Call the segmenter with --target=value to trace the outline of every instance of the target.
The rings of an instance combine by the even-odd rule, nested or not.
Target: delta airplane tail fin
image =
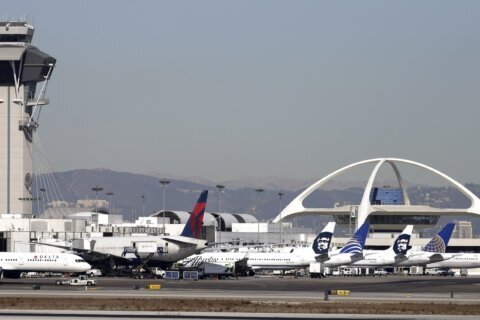
[[[369,229],[369,225],[368,223],[364,223],[355,233],[353,236],[347,243],[340,251],[340,253],[350,253],[359,254],[363,253],[363,249],[365,244],[366,238],[368,234]]]
[[[329,222],[318,235],[313,242],[312,247],[313,251],[317,254],[321,255],[328,254],[335,226],[336,222]]]
[[[452,233],[455,225],[454,223],[448,223],[441,231],[430,240],[430,242],[425,245],[422,249],[423,251],[430,252],[441,253],[445,253]]]
[[[397,255],[404,255],[406,254],[409,247],[412,231],[413,233],[413,225],[407,225],[400,235],[397,237],[393,244],[389,249],[389,250],[394,252]]]
[[[201,234],[204,215],[207,199],[208,194],[208,190],[204,190],[201,194],[187,222],[180,236],[182,236],[199,239],[201,238],[202,234]]]

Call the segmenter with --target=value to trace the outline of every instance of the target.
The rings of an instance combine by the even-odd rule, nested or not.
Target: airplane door
[[[61,258],[63,259],[63,265],[66,266],[68,265],[68,257],[64,256],[66,257]]]
[[[24,265],[24,259],[21,255],[19,258],[19,263],[20,265]]]

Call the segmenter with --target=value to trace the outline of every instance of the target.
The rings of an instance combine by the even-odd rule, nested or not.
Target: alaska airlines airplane
[[[50,244],[38,243],[40,244],[52,246],[74,251],[82,255],[85,259],[91,263],[104,265],[107,269],[117,265],[131,265],[167,268],[177,261],[196,253],[208,247],[208,243],[205,239],[201,239],[202,226],[208,193],[205,189],[201,194],[182,232],[179,236],[166,235],[160,236],[147,236],[103,237],[74,240],[73,245],[79,241],[86,243],[90,248],[70,246],[61,246]]]
[[[2,277],[7,278],[19,278],[22,272],[67,272],[78,273],[85,272],[91,269],[91,266],[80,257],[76,255],[67,253],[28,253],[6,252],[0,252],[0,272]]]
[[[324,256],[316,261],[321,262],[323,267],[336,267],[344,265],[349,265],[364,258],[363,248],[364,249],[366,238],[368,234],[369,228],[369,223],[364,223],[355,233],[345,246],[336,251]]]
[[[425,266],[426,264],[438,262],[451,259],[455,255],[453,254],[445,253],[454,228],[455,224],[449,223],[436,235],[419,251],[410,251],[406,254],[407,259],[399,262],[392,266],[407,267],[422,265]]]
[[[329,249],[335,225],[335,222],[329,222],[315,239],[310,247],[303,247],[293,248],[288,252],[249,252],[245,253],[241,252],[206,252],[186,258],[181,262],[187,267],[200,267],[202,262],[217,264],[229,267],[235,266],[237,269],[237,264],[242,262],[246,263],[247,269],[255,271],[262,270],[293,270],[308,267],[310,262],[314,261],[318,258],[328,254]]]
[[[375,251],[365,252],[365,258],[357,261],[349,265],[354,266],[366,267],[377,266],[387,266],[394,265],[409,258],[406,255],[409,245],[413,229],[413,225],[408,225],[403,231],[396,239],[392,245],[392,246],[385,250],[379,251]]]

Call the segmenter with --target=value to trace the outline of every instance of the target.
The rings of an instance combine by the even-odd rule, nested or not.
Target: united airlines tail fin
[[[397,237],[393,244],[388,250],[392,251],[397,255],[404,255],[406,254],[409,247],[412,231],[413,233],[413,225],[407,225],[400,235]]]
[[[363,249],[365,244],[366,238],[368,234],[369,229],[369,225],[368,223],[364,223],[355,233],[353,236],[347,243],[340,251],[340,253],[355,253],[353,254],[363,253]]]
[[[313,251],[317,254],[323,255],[324,254],[328,254],[335,226],[335,222],[329,222],[324,228],[318,235],[313,242],[312,247]]]
[[[430,240],[430,242],[425,245],[422,249],[422,250],[427,252],[444,253],[446,252],[446,249],[455,225],[454,223],[448,223],[441,231]]]
[[[208,190],[204,190],[201,194],[187,222],[180,236],[182,236],[200,239],[202,235],[201,233],[204,214],[205,209],[207,200]]]

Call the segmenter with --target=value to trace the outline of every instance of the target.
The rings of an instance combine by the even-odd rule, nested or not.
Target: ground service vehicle
[[[95,286],[96,284],[96,280],[92,279],[90,279],[86,276],[85,276],[82,275],[77,278],[72,279],[60,280],[55,281],[55,284],[58,285],[63,285],[82,286]]]
[[[101,270],[97,269],[89,269],[91,270],[87,271],[87,275],[90,277],[98,276],[102,276],[102,274]]]
[[[375,270],[374,271],[374,276],[387,276],[389,274],[386,270],[382,269],[377,269]]]
[[[324,270],[320,262],[311,262],[309,268],[310,277],[313,278],[321,278],[325,277]]]

